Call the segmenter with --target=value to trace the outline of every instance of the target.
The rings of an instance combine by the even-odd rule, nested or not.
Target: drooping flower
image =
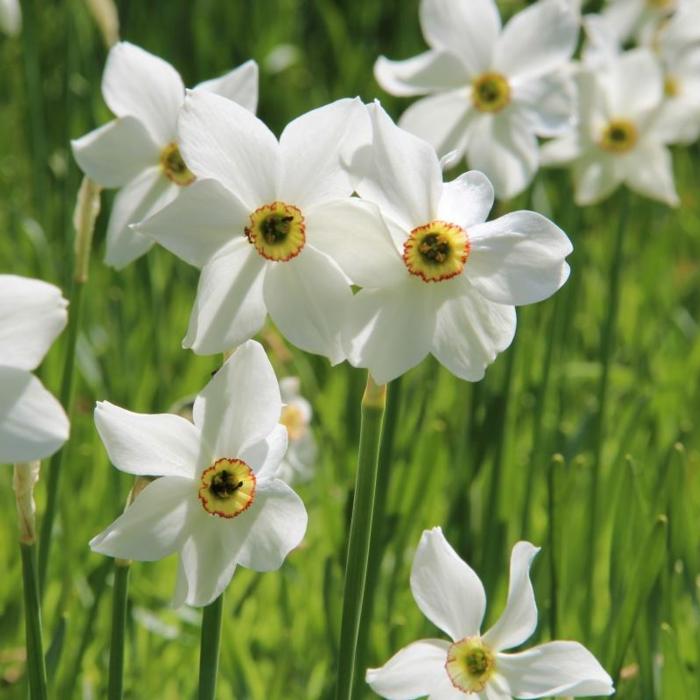
[[[316,443],[310,426],[313,413],[311,405],[307,399],[300,393],[300,381],[298,377],[289,376],[280,380],[280,388],[283,407],[280,421],[287,428],[288,438],[288,449],[280,466],[280,478],[289,483],[307,480],[312,476],[317,449]]]
[[[367,157],[356,159],[358,171],[365,175],[356,186],[361,197],[378,205],[389,229],[368,225],[349,236],[328,236],[319,243],[335,258],[353,282],[362,287],[350,302],[342,335],[350,363],[368,369],[377,383],[383,384],[412,368],[430,352],[455,375],[473,382],[483,377],[487,365],[512,342],[516,323],[514,304],[527,304],[549,297],[566,281],[570,270],[564,259],[573,250],[567,236],[549,220],[535,212],[517,211],[485,224],[494,199],[493,188],[484,174],[472,171],[444,184],[437,155],[430,145],[396,126],[378,104],[369,106],[375,139]]]
[[[427,617],[453,640],[427,639],[413,643],[398,652],[381,668],[368,670],[366,680],[376,693],[390,700],[410,700],[428,695],[433,700],[459,700],[473,697],[482,700],[503,700],[557,696],[607,696],[614,692],[611,678],[587,649],[575,641],[555,641],[539,645],[525,651],[510,654],[504,651],[522,644],[534,633],[537,623],[537,610],[529,572],[531,562],[540,549],[527,542],[518,542],[511,551],[510,582],[506,607],[499,620],[485,633],[480,632],[486,605],[484,588],[476,573],[463,561],[445,539],[440,528],[423,531],[414,560],[411,575],[411,588],[416,604]]]
[[[574,89],[567,66],[575,47],[578,33],[578,15],[562,0],[541,0],[517,14],[502,29],[498,10],[494,0],[422,0],[420,7],[421,26],[430,50],[413,58],[396,62],[380,57],[375,65],[375,78],[386,91],[399,96],[429,95],[410,106],[399,120],[399,125],[431,143],[442,157],[450,153],[450,163],[465,154],[469,166],[484,172],[492,182],[498,198],[510,198],[524,190],[538,169],[537,136],[554,136],[570,128],[574,112]]]
[[[133,413],[106,402],[96,404],[95,423],[111,461],[120,470],[134,475],[159,477],[144,488],[120,518],[89,542],[92,550],[117,558],[154,561],[179,551],[179,574],[173,604],[207,605],[222,593],[238,565],[264,572],[279,568],[287,554],[302,541],[308,518],[303,504],[295,492],[277,477],[279,464],[287,448],[287,429],[279,423],[281,406],[278,382],[262,347],[252,340],[239,347],[200,393],[193,404],[193,422],[172,414],[149,415]]]
[[[39,280],[10,275],[0,275],[0,388],[0,463],[27,462],[44,458],[54,453],[68,439],[69,423],[62,406],[31,372],[38,366],[54,340],[61,333],[67,322],[67,302],[57,287]]]
[[[72,142],[73,153],[81,169],[93,180],[104,187],[121,188],[114,201],[107,232],[106,263],[114,267],[122,268],[145,253],[153,244],[152,240],[130,229],[130,224],[137,223],[172,201],[194,181],[195,177],[185,164],[176,141],[176,129],[178,114],[185,98],[185,89],[181,78],[175,69],[165,61],[128,42],[120,42],[110,49],[102,81],[102,91],[105,102],[117,118]],[[235,101],[248,110],[255,111],[258,93],[258,69],[255,61],[249,61],[221,77],[201,83],[194,90],[214,92]]]
[[[644,196],[662,201],[671,206],[678,205],[678,196],[675,189],[670,152],[666,146],[667,135],[657,120],[664,89],[661,68],[651,53],[645,49],[634,49],[619,56],[618,60],[610,62],[604,70],[584,70],[578,75],[580,114],[578,129],[542,146],[542,162],[551,165],[572,164],[576,202],[580,205],[594,204],[606,198],[623,183]]]
[[[343,99],[298,117],[285,128],[279,141],[259,119],[232,102],[202,92],[189,94],[180,118],[179,131],[182,153],[198,179],[175,202],[138,226],[139,231],[150,236],[187,262],[203,268],[184,346],[202,354],[220,353],[251,337],[260,330],[268,313],[280,331],[294,344],[307,351],[327,356],[334,364],[345,358],[339,338],[344,308],[352,296],[348,280],[333,259],[320,250],[325,238],[350,238],[363,228],[382,224],[375,206],[351,197],[354,182],[342,163],[351,158],[358,145],[369,141],[369,126],[365,107],[359,100]]]

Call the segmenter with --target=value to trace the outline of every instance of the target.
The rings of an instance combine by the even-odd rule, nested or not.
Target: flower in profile
[[[193,422],[172,414],[148,415],[133,413],[103,401],[97,404],[94,421],[113,464],[122,471],[139,476],[159,476],[145,487],[117,520],[89,543],[93,550],[116,558],[153,561],[179,551],[180,563],[173,605],[207,605],[222,593],[238,564],[261,572],[279,568],[287,554],[302,541],[308,518],[303,504],[294,491],[276,476],[287,445],[287,430],[279,421],[282,407],[277,380],[261,345],[251,340],[237,349],[194,401]]]
[[[176,201],[138,226],[139,231],[150,236],[187,262],[202,268],[196,299],[183,345],[201,354],[221,353],[251,337],[262,328],[267,314],[286,338],[303,350],[327,356],[334,364],[345,359],[340,340],[343,310],[352,296],[349,281],[333,259],[321,251],[326,238],[351,238],[364,228],[381,225],[381,218],[375,206],[352,197],[353,178],[343,166],[359,145],[369,142],[369,125],[365,106],[357,99],[342,99],[303,115],[289,123],[278,140],[261,120],[232,102],[211,94],[196,92],[188,96],[179,121],[180,146],[185,159],[198,179]]]
[[[185,87],[177,71],[165,61],[128,42],[120,42],[110,49],[102,81],[102,91],[105,102],[117,118],[72,142],[73,153],[81,169],[93,180],[104,187],[121,188],[114,201],[107,231],[106,263],[116,268],[122,268],[143,254],[153,245],[153,241],[130,229],[130,224],[137,223],[175,199],[195,178],[183,159],[176,141],[176,129],[178,114],[185,98]],[[255,61],[249,61],[221,77],[201,83],[194,89],[214,92],[234,100],[250,111],[256,110],[258,89],[258,69]]]
[[[69,422],[61,405],[31,372],[38,366],[54,340],[61,333],[67,322],[67,303],[58,287],[39,280],[10,275],[0,275],[0,388],[0,463],[27,462],[44,458],[54,453],[68,438]]]
[[[450,162],[465,154],[469,166],[484,172],[492,182],[498,198],[511,198],[525,189],[538,169],[538,148],[536,136],[554,136],[570,128],[574,113],[574,88],[567,66],[575,48],[578,34],[578,16],[570,4],[560,0],[541,0],[517,14],[502,29],[498,8],[493,0],[422,0],[420,7],[421,28],[431,50],[405,61],[391,61],[381,56],[375,64],[375,78],[388,93],[402,96],[429,95],[410,106],[400,119],[399,125],[431,143],[442,157],[450,154]]]
[[[623,183],[644,196],[676,206],[679,200],[674,185],[670,151],[666,145],[667,135],[657,118],[664,91],[662,70],[654,57],[647,49],[635,49],[624,53],[607,65],[605,70],[584,70],[578,75],[580,114],[578,129],[542,146],[542,162],[549,165],[572,164],[576,203],[580,205],[594,204],[606,198]]]
[[[368,225],[349,236],[329,236],[320,242],[361,290],[352,297],[342,334],[350,363],[368,368],[375,381],[381,385],[412,368],[430,352],[455,375],[473,382],[483,378],[486,366],[512,342],[516,324],[515,305],[533,303],[552,295],[566,280],[570,270],[564,258],[573,250],[565,233],[545,217],[530,211],[517,211],[486,223],[494,198],[493,188],[484,174],[472,171],[444,184],[437,155],[430,145],[396,126],[377,103],[368,107],[373,123],[374,143],[353,164],[361,178],[355,187],[362,198],[378,204],[388,228]]]
[[[300,393],[300,381],[298,377],[289,376],[280,380],[280,388],[283,405],[280,421],[287,429],[288,437],[288,449],[281,463],[279,477],[288,483],[307,480],[312,476],[317,449],[316,443],[310,426],[313,413],[311,405],[307,399]]]
[[[560,696],[592,696],[611,695],[614,691],[611,679],[592,654],[579,643],[571,641],[553,641],[514,654],[503,651],[520,645],[532,635],[537,625],[537,610],[529,572],[531,562],[540,549],[527,542],[517,542],[512,551],[510,566],[510,581],[506,608],[497,622],[482,635],[481,630],[486,604],[484,588],[476,573],[461,559],[444,537],[440,528],[423,531],[414,560],[411,575],[411,589],[416,603],[425,616],[453,640],[427,639],[413,643],[398,652],[381,668],[367,670],[366,680],[376,693],[390,700],[410,700],[428,695],[434,700],[458,700],[467,696],[487,700],[503,700]]]

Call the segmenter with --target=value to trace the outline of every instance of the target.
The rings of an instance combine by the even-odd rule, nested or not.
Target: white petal
[[[196,498],[196,484],[190,479],[172,476],[159,478],[147,485],[139,494],[128,508],[105,530],[90,541],[90,546],[93,551],[117,558],[144,561],[155,561],[170,555],[180,547],[189,530],[189,512],[199,504]]]
[[[444,221],[456,224],[463,228],[467,229],[486,220],[494,202],[494,192],[493,187],[487,177],[479,171],[469,171],[461,175],[454,180],[443,185],[441,198],[438,210],[438,218]]]
[[[540,161],[542,165],[555,166],[565,165],[578,158],[581,153],[582,147],[577,130],[563,136],[543,144],[540,150]]]
[[[678,206],[680,202],[674,183],[671,155],[667,147],[659,143],[649,143],[647,144],[640,144],[628,158],[626,173],[626,182],[630,188],[647,197],[662,201],[670,206]]]
[[[438,310],[434,335],[431,351],[436,358],[456,376],[469,381],[478,381],[484,377],[486,367],[493,362],[497,355],[509,346],[514,336],[516,325],[515,307],[491,302],[472,289],[466,279],[456,278],[454,286],[456,292],[453,298],[447,299]]]
[[[429,696],[428,700],[465,700],[465,694],[454,686],[449,676],[445,672],[445,678],[442,678],[437,686],[433,688]],[[473,700],[487,700],[486,692],[490,689],[488,687],[480,694],[474,697]],[[494,699],[489,697],[488,700],[500,700],[500,698]],[[472,700],[472,698],[467,698],[467,700]],[[511,700],[509,697],[505,700]]]
[[[43,386],[39,380],[26,370],[14,367],[0,366],[0,446],[0,463],[26,462],[45,458],[56,452],[67,439],[69,432],[69,424],[65,412],[59,403]]]
[[[647,113],[659,106],[663,97],[663,78],[661,68],[655,57],[647,49],[633,49],[622,54],[619,59],[607,69],[606,76],[608,87],[607,93],[613,116],[621,116],[634,117]],[[644,80],[640,80],[638,76],[644,76]]]
[[[0,276],[0,364],[30,370],[35,368],[40,362],[57,336],[61,333],[67,322],[67,303],[58,287],[43,281],[14,275],[4,275]]]
[[[400,650],[380,668],[368,669],[366,673],[366,681],[375,693],[389,700],[409,700],[430,694],[438,684],[442,683],[447,675],[445,668],[449,643],[438,639],[428,639],[415,642]]]
[[[223,248],[205,264],[202,270],[186,336],[183,341],[183,347],[192,348],[197,354],[212,354],[227,351],[255,335],[263,325],[267,312],[263,299],[262,284],[266,268],[265,261],[242,235]]]
[[[216,458],[235,458],[247,447],[267,438],[279,422],[281,410],[281,402],[278,383],[273,369],[261,345],[254,341],[247,341],[237,349],[218,371],[196,398],[193,408],[193,423],[201,429],[202,437],[211,448]]]
[[[268,272],[263,283],[263,296],[270,316],[281,332],[294,344],[305,351],[325,355],[333,365],[343,360],[345,356],[342,347],[340,335],[346,309],[352,298],[352,291],[342,272],[330,258],[307,243],[298,256],[286,262],[276,263]]]
[[[550,296],[563,285],[569,274],[569,267],[564,258],[572,252],[572,245],[564,232],[547,218],[535,212],[518,211],[472,228],[469,233],[471,245],[470,255],[466,264],[465,273],[475,289],[489,299],[500,304],[519,305],[540,301]]]
[[[562,67],[571,57],[575,49],[579,31],[578,18],[565,3],[558,0],[541,0],[514,15],[505,26],[499,38],[495,51],[493,69],[511,77],[532,76],[540,76]]]
[[[273,202],[276,196],[275,186],[279,164],[279,146],[275,137],[265,124],[249,111],[232,101],[215,94],[200,90],[189,92],[178,122],[178,130],[181,152],[187,165],[197,176],[216,179],[229,189],[243,202],[250,212],[267,203]]]
[[[584,156],[573,165],[573,177],[575,185],[575,201],[579,206],[583,206],[597,203],[608,197],[621,183],[623,179],[623,175],[616,161],[619,159],[615,156],[593,152]]]
[[[441,528],[437,527],[423,532],[413,562],[410,581],[413,596],[424,615],[456,641],[468,636],[478,635],[484,615],[486,604],[486,598],[483,586],[478,576],[459,556],[444,537]]]
[[[10,37],[18,35],[21,31],[22,21],[21,8],[18,0],[2,0],[0,3],[0,29]]]
[[[104,187],[121,187],[138,175],[144,169],[159,164],[160,150],[142,123],[136,118],[127,116],[112,121],[71,142],[73,154],[80,168],[88,177]]]
[[[303,503],[297,494],[287,485],[278,478],[258,484],[252,504],[245,512],[227,523],[231,539],[241,539],[242,543],[237,560],[239,564],[257,571],[269,571],[278,569],[291,550],[298,546],[305,534],[307,525],[307,514]]]
[[[535,133],[544,137],[557,136],[570,130],[574,125],[576,110],[576,94],[574,81],[569,74],[561,72],[531,80],[527,80],[514,86],[514,102],[524,115],[527,122]]]
[[[246,462],[254,471],[258,480],[274,478],[278,470],[280,463],[285,455],[288,445],[288,435],[286,427],[280,424],[264,439],[243,449],[239,454],[239,458]]]
[[[398,122],[399,126],[431,144],[441,157],[455,150],[457,152],[451,157],[458,160],[463,153],[469,134],[469,128],[474,116],[474,111],[471,106],[466,87],[429,96],[415,102],[406,109]]]
[[[519,645],[528,639],[535,631],[538,616],[534,592],[529,576],[530,567],[534,558],[541,549],[525,541],[520,541],[514,546],[511,555],[509,589],[506,607],[499,619],[483,636],[485,643],[491,648],[497,651],[514,647]]]
[[[194,425],[184,418],[173,414],[143,414],[131,412],[105,401],[97,402],[94,414],[96,427],[113,465],[122,471],[136,475],[153,476],[172,476],[194,478],[197,467],[207,463],[211,455],[203,453],[199,431]]]
[[[280,168],[276,195],[278,199],[294,204],[302,209],[316,203],[350,195],[354,189],[350,174],[345,164],[350,163],[357,149],[371,142],[371,130],[366,108],[359,98],[351,99],[342,99],[306,113],[289,123],[280,137]]]
[[[258,101],[258,84],[259,72],[257,63],[253,60],[249,60],[222,76],[199,83],[193,90],[203,90],[215,93],[233,101],[255,114]]]
[[[240,238],[249,218],[249,212],[235,196],[221,184],[214,180],[203,179],[196,181],[179,192],[179,196],[171,203],[144,221],[134,226],[132,230],[155,240],[177,256],[194,266],[201,267],[213,257],[227,243],[236,238]]]
[[[538,145],[531,128],[522,115],[512,112],[505,112],[495,116],[483,115],[474,123],[467,149],[467,156],[470,167],[483,171],[493,184],[496,196],[502,199],[509,199],[520,193],[528,186],[538,167]]]
[[[609,695],[614,692],[612,680],[592,654],[577,642],[557,641],[538,646],[517,654],[498,654],[496,663],[500,674],[509,682],[511,692],[515,698],[526,700],[548,696],[592,696]]]
[[[666,144],[674,144],[689,145],[695,142],[700,134],[700,88],[697,95],[682,94],[674,98],[665,100],[654,119],[653,128],[654,139]],[[697,73],[700,77],[700,68]],[[682,89],[686,89],[685,84]]]
[[[306,233],[308,242],[333,259],[355,284],[362,286],[382,286],[395,283],[405,278],[406,269],[389,231],[376,205],[357,198],[350,198],[326,203],[306,211]]]
[[[372,159],[364,178],[356,187],[360,196],[378,204],[383,214],[391,217],[408,231],[433,219],[440,196],[442,175],[437,155],[430,145],[395,125],[378,103],[367,106],[372,120],[374,137]]]
[[[420,22],[427,43],[435,49],[443,49],[459,57],[471,75],[487,70],[491,63],[493,51],[501,26],[499,12],[493,0],[469,0],[469,2],[456,2],[452,0],[422,0],[420,7]]]
[[[150,133],[156,143],[162,147],[175,139],[178,112],[184,99],[184,86],[178,72],[165,61],[128,42],[120,42],[111,48],[106,63],[102,84],[102,90],[105,101],[116,117],[133,116],[143,123]]]
[[[462,87],[469,81],[464,67],[455,55],[442,51],[430,50],[414,57],[396,62],[381,55],[374,64],[374,76],[380,86],[390,94],[400,96],[412,96]]]
[[[107,230],[107,240],[105,262],[116,269],[121,269],[150,249],[155,241],[131,229],[130,225],[141,221],[165,206],[177,196],[179,188],[162,175],[159,167],[153,167],[145,170],[121,189],[115,197]]]
[[[350,363],[357,367],[368,368],[375,381],[380,384],[384,384],[414,367],[428,354],[435,324],[435,312],[432,304],[433,294],[427,283],[412,278],[407,274],[406,282],[386,288],[376,289],[365,288],[354,295],[349,305],[343,328],[343,339]]]

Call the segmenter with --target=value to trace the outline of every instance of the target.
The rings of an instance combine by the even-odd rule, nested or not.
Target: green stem
[[[30,700],[48,700],[45,662],[43,650],[41,612],[36,565],[36,544],[20,543],[22,561],[27,653],[27,665],[29,674]]]
[[[386,399],[386,386],[375,384],[369,374],[361,406],[361,425],[358,464],[349,535],[345,579],[335,700],[351,700],[357,696],[354,687],[358,673],[358,645],[362,613],[366,590],[376,493],[380,442]]]
[[[110,652],[108,687],[108,700],[121,700],[123,696],[123,685],[125,634],[128,600],[128,584],[130,568],[130,562],[122,560],[116,560],[115,565]]]
[[[549,573],[550,595],[549,624],[551,638],[556,639],[558,635],[558,605],[559,579],[557,567],[559,547],[559,531],[560,525],[557,510],[559,472],[564,463],[562,455],[556,453],[551,460],[547,474],[547,509],[548,513],[547,532],[547,547],[549,551]]]
[[[198,700],[214,700],[216,696],[216,687],[219,659],[223,610],[223,592],[218,598],[204,608],[202,620],[201,634]]]

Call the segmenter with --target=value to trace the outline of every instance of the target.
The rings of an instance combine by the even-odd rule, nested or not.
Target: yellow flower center
[[[161,151],[160,160],[160,164],[164,175],[170,180],[179,186],[187,186],[191,184],[195,181],[196,177],[187,167],[181,155],[177,144],[173,142],[169,144]]]
[[[234,518],[248,508],[254,501],[256,485],[256,477],[252,470],[244,461],[237,459],[221,458],[202,473],[198,496],[205,510],[210,514],[225,518]]]
[[[637,128],[634,123],[628,120],[620,119],[616,119],[609,122],[603,131],[599,144],[602,149],[615,154],[623,154],[633,149],[638,140],[638,133]]]
[[[306,433],[307,427],[304,413],[297,405],[290,404],[283,407],[280,419],[280,421],[287,429],[289,440],[293,442],[301,438]]]
[[[674,97],[678,96],[681,92],[681,87],[680,83],[676,77],[670,74],[665,77],[664,84],[664,92],[667,97]]]
[[[466,231],[457,225],[439,220],[435,220],[425,225],[413,229],[404,244],[403,260],[410,273],[419,277],[426,282],[435,282],[449,279],[461,273],[470,253],[470,244]]]
[[[651,8],[660,10],[673,9],[676,4],[676,0],[647,0],[647,3]]]
[[[250,215],[250,223],[245,229],[245,233],[248,239],[262,257],[275,261],[288,261],[300,253],[305,244],[305,221],[300,210],[295,206],[276,201],[259,208]]]
[[[495,671],[495,661],[493,653],[482,641],[480,637],[468,637],[449,645],[445,668],[454,687],[465,693],[479,693],[484,689]]]
[[[476,78],[472,84],[472,100],[474,107],[480,111],[493,113],[501,111],[510,104],[511,94],[511,89],[506,77],[498,73],[492,72],[487,72]]]

